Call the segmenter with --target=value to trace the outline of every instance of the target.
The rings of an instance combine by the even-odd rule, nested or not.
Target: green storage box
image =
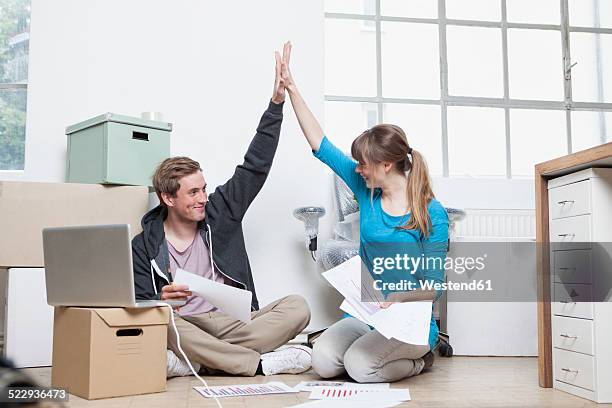
[[[66,128],[67,142],[67,183],[78,183],[109,184],[152,186],[151,178],[155,169],[162,161],[170,156],[170,133],[172,129],[172,123],[161,122],[107,113],[76,124]]]

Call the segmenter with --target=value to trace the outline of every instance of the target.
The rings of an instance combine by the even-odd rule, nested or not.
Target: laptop
[[[168,304],[175,306],[184,305],[185,301],[135,300],[130,228],[128,224],[119,225],[102,225],[47,228],[43,229],[43,244],[47,297],[47,303],[52,306],[120,307],[132,308],[153,307]]]

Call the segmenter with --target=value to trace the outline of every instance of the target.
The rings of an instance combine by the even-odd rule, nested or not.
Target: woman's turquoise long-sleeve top
[[[433,198],[428,205],[428,211],[431,218],[432,228],[426,238],[417,230],[410,230],[395,228],[408,222],[409,214],[402,216],[391,216],[384,211],[381,203],[382,193],[380,189],[376,189],[372,192],[366,185],[364,179],[355,171],[357,163],[332,144],[327,137],[324,137],[318,151],[313,153],[317,158],[329,166],[348,186],[353,192],[360,206],[360,256],[374,279],[389,283],[406,282],[414,282],[415,288],[421,288],[424,282],[434,285],[444,283],[444,266],[448,241],[448,216],[441,203]],[[381,273],[381,259],[405,255],[414,260],[421,258],[421,267],[406,269],[405,266],[416,264],[400,262],[401,267],[386,269]],[[432,309],[429,338],[429,344],[431,348],[435,346],[439,332],[434,318]],[[386,296],[393,291],[384,289],[382,293]],[[436,300],[441,294],[441,290],[436,290]]]

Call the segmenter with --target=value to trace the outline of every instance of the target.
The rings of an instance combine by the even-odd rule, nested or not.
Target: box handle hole
[[[149,138],[147,133],[133,131],[133,134],[132,139],[145,141],[149,141]]]
[[[134,337],[142,335],[143,333],[142,329],[121,329],[117,330],[116,335],[118,337]]]

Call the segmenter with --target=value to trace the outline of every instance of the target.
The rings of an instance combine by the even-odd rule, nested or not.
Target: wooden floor
[[[399,406],[403,407],[589,407],[612,407],[612,404],[597,404],[554,389],[543,389],[538,386],[537,365],[537,358],[479,357],[459,357],[445,358],[437,357],[434,366],[428,371],[418,376],[393,384],[392,388],[409,388],[413,400]],[[68,406],[72,407],[139,408],[150,408],[173,407],[179,408],[196,407],[217,407],[213,400],[203,398],[191,387],[200,385],[196,377],[171,378],[167,384],[167,391],[163,393],[89,401],[71,395]],[[232,408],[245,407],[262,408],[287,407],[308,401],[308,393],[285,395],[229,398],[221,400],[223,407]],[[303,380],[318,379],[311,371],[300,375],[283,375],[271,377],[258,376],[254,378],[234,377],[205,377],[210,385],[260,383],[273,380],[282,381],[292,386]],[[50,385],[50,368],[25,369],[43,385]]]

